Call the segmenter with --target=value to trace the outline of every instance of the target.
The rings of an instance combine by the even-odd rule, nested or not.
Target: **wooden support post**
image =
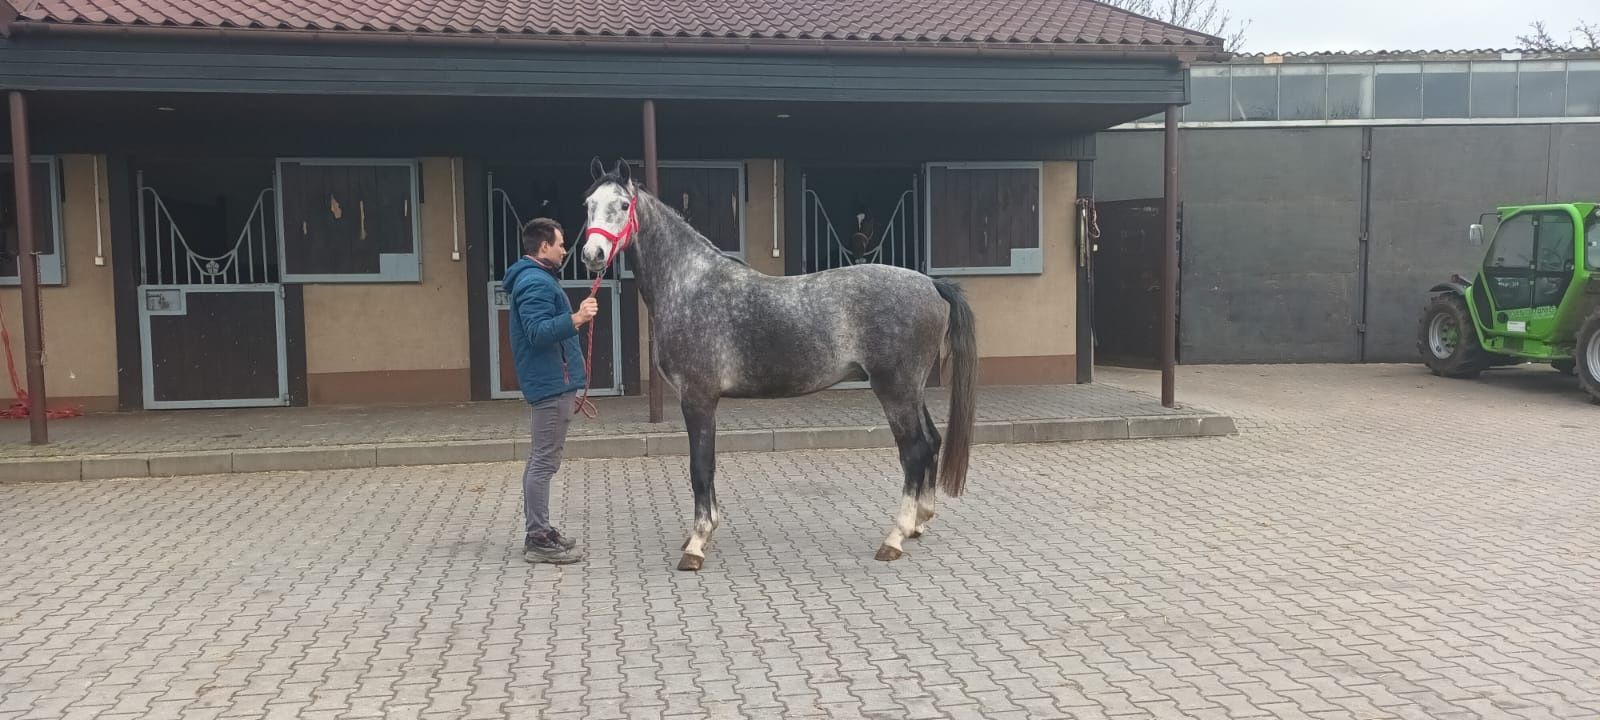
[[[653,194],[659,194],[655,107],[654,100],[645,100],[643,106],[643,140],[646,189]],[[663,388],[664,382],[658,368],[654,340],[654,326],[648,328],[646,340],[648,348],[648,359],[650,379],[648,389],[649,423],[659,423],[664,421],[663,400]]]
[[[1179,261],[1178,254],[1178,121],[1179,105],[1168,105],[1165,116],[1164,205],[1165,228],[1163,246],[1162,315],[1161,319],[1162,337],[1161,352],[1162,382],[1162,405],[1169,408],[1175,407],[1175,369],[1176,361]]]
[[[27,383],[29,402],[30,441],[34,444],[48,444],[47,399],[43,369],[42,330],[35,233],[32,179],[26,99],[20,91],[10,91],[9,97],[11,133],[18,242],[18,253]],[[50,188],[36,188],[40,192],[50,193]]]

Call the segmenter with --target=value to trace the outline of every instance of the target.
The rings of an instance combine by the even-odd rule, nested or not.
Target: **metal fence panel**
[[[1186,130],[1181,133],[1182,229],[1180,356],[1183,363],[1280,362],[1348,362],[1356,360],[1355,322],[1361,177],[1361,131],[1356,128],[1315,129],[1280,128],[1255,130]],[[1099,141],[1095,172],[1098,199],[1109,200],[1160,196],[1160,133],[1105,133]]]
[[[1565,125],[1556,127],[1557,136],[1553,147],[1556,154],[1554,161],[1556,169],[1552,201],[1565,202],[1600,201],[1600,125]]]
[[[1600,124],[1211,129],[1187,129],[1182,132],[1183,233],[1180,338],[1181,362],[1416,362],[1416,320],[1429,288],[1454,272],[1473,273],[1484,249],[1466,243],[1466,227],[1497,205],[1597,199],[1600,188]],[[1100,201],[1160,197],[1160,132],[1104,132],[1098,140],[1095,179]],[[1372,133],[1371,185],[1364,358],[1358,350],[1356,327],[1361,320],[1361,158],[1363,132]]]
[[[1469,275],[1480,263],[1484,248],[1468,244],[1466,227],[1499,205],[1546,202],[1552,125],[1418,126],[1373,128],[1372,233],[1366,362],[1418,362],[1416,343],[1418,317],[1432,285],[1447,280],[1453,271]]]

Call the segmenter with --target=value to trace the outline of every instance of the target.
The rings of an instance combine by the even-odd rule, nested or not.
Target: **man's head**
[[[524,255],[547,262],[551,265],[558,267],[563,264],[567,254],[562,227],[554,220],[542,217],[533,219],[523,226],[521,234],[521,246]]]

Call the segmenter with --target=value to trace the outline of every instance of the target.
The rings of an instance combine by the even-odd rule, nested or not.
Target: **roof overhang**
[[[944,56],[948,57],[1045,58],[1092,60],[1161,61],[1184,63],[1225,61],[1233,55],[1219,47],[1203,45],[1083,43],[983,43],[952,41],[918,41],[763,38],[754,39],[686,36],[610,36],[489,33],[427,33],[384,31],[313,31],[259,28],[201,28],[137,25],[99,25],[17,21],[14,9],[1,34],[67,37],[241,40],[255,42],[321,43],[331,45],[375,45],[433,47],[506,47],[570,51],[763,55]],[[5,20],[7,0],[0,0],[0,20]]]

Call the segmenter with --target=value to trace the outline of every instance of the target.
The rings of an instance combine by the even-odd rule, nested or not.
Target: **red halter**
[[[638,226],[636,212],[636,195],[630,195],[627,221],[619,232],[614,234],[602,228],[596,227],[587,228],[584,237],[585,242],[590,235],[599,235],[613,242],[613,250],[607,260],[606,268],[608,269],[617,256],[630,245]],[[599,287],[598,283],[605,273],[603,269],[601,275],[597,276],[595,288]]]
[[[596,298],[607,271],[625,249],[631,245],[638,228],[636,211],[637,195],[632,193],[629,197],[628,218],[619,232],[614,234],[602,228],[594,227],[587,228],[584,235],[585,242],[590,235],[599,235],[613,242],[613,248],[607,259],[605,266],[594,278],[588,298]],[[583,413],[591,419],[597,418],[598,411],[588,397],[592,375],[592,366],[594,331],[595,322],[592,318],[588,325],[587,349],[584,359],[584,366],[586,377],[584,392],[576,401],[574,411]]]

